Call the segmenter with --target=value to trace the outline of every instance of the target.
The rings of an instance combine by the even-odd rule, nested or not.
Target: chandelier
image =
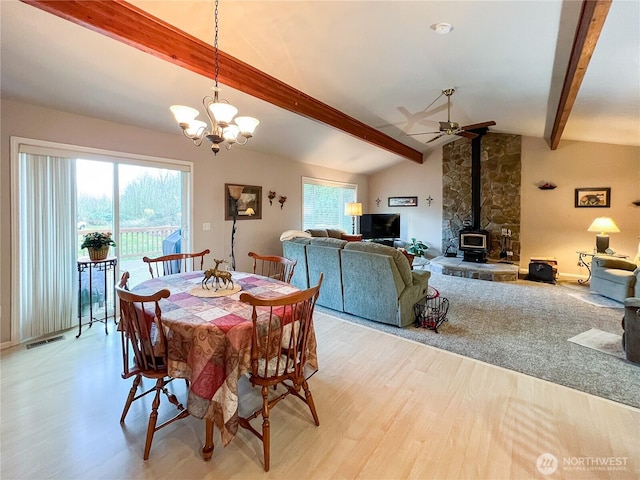
[[[228,103],[228,101],[219,99],[219,94],[221,90],[218,85],[219,66],[218,35],[218,0],[215,0],[215,8],[214,12],[215,26],[214,52],[215,84],[212,88],[213,96],[205,96],[202,102],[206,113],[211,125],[210,131],[207,122],[196,119],[200,112],[195,108],[179,105],[169,107],[185,136],[193,141],[196,146],[200,146],[205,138],[210,142],[212,150],[215,156],[220,149],[220,145],[226,142],[226,149],[229,150],[233,144],[243,145],[248,142],[259,122],[256,118],[245,116],[234,117],[238,112],[237,108]]]

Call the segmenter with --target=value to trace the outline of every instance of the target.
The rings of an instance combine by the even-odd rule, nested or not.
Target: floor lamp
[[[345,203],[345,215],[352,216],[352,234],[355,235],[355,221],[356,217],[362,216],[362,203],[353,202]]]
[[[238,201],[240,198],[244,188],[244,186],[233,185],[229,185],[228,188],[230,197],[233,199],[233,210],[232,208],[233,223],[231,235],[231,248],[232,270],[235,271],[236,267],[234,249],[235,240],[236,224],[238,212]]]

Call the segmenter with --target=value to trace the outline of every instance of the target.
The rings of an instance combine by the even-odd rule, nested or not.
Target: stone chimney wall
[[[488,257],[492,260],[500,260],[501,242],[501,228],[511,229],[511,245],[513,253],[512,260],[517,262],[520,258],[520,210],[521,166],[521,136],[517,135],[493,133],[490,132],[483,136],[481,144],[481,214],[480,227],[489,231],[491,239],[490,251]],[[446,144],[443,148],[443,212],[442,249],[444,253],[449,245],[453,245],[453,251],[457,252],[459,231],[463,228],[463,223],[471,221],[471,142],[465,138]]]

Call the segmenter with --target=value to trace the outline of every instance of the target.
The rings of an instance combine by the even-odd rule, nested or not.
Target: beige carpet
[[[599,351],[622,359],[626,359],[625,353],[622,347],[621,336],[616,334],[610,333],[593,328],[587,331],[568,339],[568,341],[573,343]]]

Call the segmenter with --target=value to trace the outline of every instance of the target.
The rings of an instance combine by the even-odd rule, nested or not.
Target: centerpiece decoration
[[[92,261],[101,261],[106,259],[108,255],[110,247],[112,246],[116,247],[117,245],[111,237],[111,232],[92,232],[85,235],[80,249],[87,248],[89,256]]]

